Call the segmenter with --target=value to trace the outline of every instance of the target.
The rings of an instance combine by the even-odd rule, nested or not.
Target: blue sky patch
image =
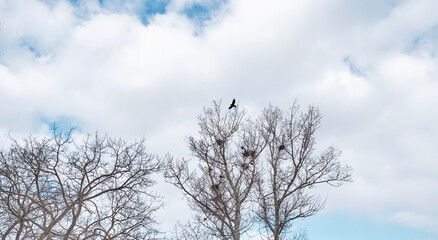
[[[219,10],[222,5],[228,2],[227,0],[211,0],[213,1],[199,3],[195,3],[191,5],[189,5],[182,11],[182,15],[183,14],[196,23],[201,26],[203,26],[206,21],[210,20],[213,14],[218,10]]]
[[[299,223],[298,226],[306,226],[309,239],[316,240],[371,240],[413,240],[438,239],[438,234],[413,228],[402,226],[398,224],[388,222],[384,220],[371,217],[364,214],[358,215],[343,213],[330,213],[326,214],[317,214]]]
[[[147,1],[143,4],[144,6],[136,13],[139,17],[143,24],[147,25],[149,23],[148,20],[151,17],[157,14],[163,14],[166,12],[166,8],[169,4],[171,0],[159,0],[157,1]]]
[[[29,51],[30,51],[35,54],[33,55],[38,58],[38,57],[42,57],[41,56],[40,52],[33,47],[32,46],[28,46]]]
[[[110,12],[133,14],[139,18],[144,25],[148,25],[150,18],[158,14],[165,14],[168,6],[171,2],[171,0],[139,0],[135,1],[125,0],[120,1],[112,0],[94,0],[96,4],[98,4],[100,8]],[[213,14],[224,4],[228,2],[228,0],[209,0],[211,1],[196,2],[188,5],[179,13],[183,14],[200,26],[203,26],[205,22],[211,19]],[[88,18],[94,11],[87,9],[87,4],[84,4],[85,0],[67,0],[76,9],[75,13],[78,18]],[[49,5],[53,5],[55,0],[41,0]]]
[[[75,128],[75,131],[81,132],[81,127],[80,129],[79,121],[72,117],[64,116],[58,116],[56,117],[42,117],[39,119],[40,123],[47,125],[51,130],[53,126],[53,124],[56,124],[56,126],[60,131],[60,132],[64,134],[69,132],[71,128]]]
[[[185,9],[184,12],[184,13],[188,18],[197,20],[202,22],[210,18],[209,13],[210,9],[207,8],[207,7],[200,4],[194,4],[190,7]]]
[[[438,42],[438,25],[434,25],[436,26],[431,27],[428,31],[418,34],[411,42],[409,46],[405,49],[408,54],[412,54],[421,50],[426,50],[431,57],[435,57],[437,56],[438,48],[437,46]]]
[[[135,1],[127,0],[118,1],[114,0],[95,0],[95,3],[102,9],[109,12],[120,13],[132,14],[137,16],[142,22],[146,26],[149,22],[149,18],[157,14],[164,14],[168,5],[170,4],[171,0],[139,0]],[[92,9],[87,9],[87,5],[84,4],[84,0],[68,0],[72,6],[76,8],[76,15],[81,18],[87,18],[91,14],[95,12],[90,10]]]
[[[42,54],[41,53],[37,48],[35,45],[37,44],[32,44],[31,41],[25,39],[21,39],[19,46],[22,47],[26,48],[29,51],[36,57],[38,58],[41,57]]]
[[[79,0],[69,0],[70,3],[74,6],[78,6],[79,4]]]
[[[349,56],[346,56],[343,60],[343,62],[347,64],[349,68],[351,74],[358,76],[364,76],[364,75],[360,69],[354,64]]]

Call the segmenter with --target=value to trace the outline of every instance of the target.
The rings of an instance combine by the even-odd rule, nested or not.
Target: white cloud
[[[12,44],[19,44],[23,42],[30,44],[41,51],[50,52],[68,38],[74,24],[77,20],[73,17],[71,5],[63,1],[58,2],[55,6],[49,7],[42,2],[31,0],[26,0],[22,1],[3,1],[0,3],[0,7],[2,14],[1,20],[2,24],[2,34],[7,35],[6,41],[13,41]]]
[[[4,94],[8,94],[15,95],[19,94],[19,87],[15,76],[8,71],[7,67],[0,65],[0,86],[1,86],[0,90],[2,90],[2,95]]]
[[[434,231],[438,232],[438,216],[436,215],[424,214],[414,212],[404,211],[403,212],[399,212],[390,218],[390,222],[391,221],[402,224],[406,226],[425,229],[430,231]]]
[[[402,4],[394,8],[389,16],[381,21],[376,27],[374,31],[373,37],[375,37],[378,43],[388,47],[392,47],[403,48],[419,34],[435,26],[438,18],[434,11],[438,6],[437,2],[433,0],[420,0],[418,1],[406,1]]]
[[[371,89],[370,84],[366,82],[366,80],[361,77],[356,76],[346,71],[340,71],[338,72],[332,72],[326,73],[322,80],[318,82],[313,86],[310,87],[309,91],[317,91],[316,95],[323,96],[325,95],[327,99],[333,98],[337,99],[337,104],[353,104],[353,102],[364,100],[369,96]]]

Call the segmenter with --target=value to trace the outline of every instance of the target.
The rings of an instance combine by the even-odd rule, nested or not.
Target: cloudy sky
[[[296,99],[303,106],[310,104],[317,105],[324,116],[317,143],[322,147],[332,144],[342,150],[341,161],[352,166],[354,182],[339,188],[320,187],[316,191],[327,199],[326,208],[318,214],[296,225],[308,230],[310,240],[392,239],[403,240],[438,240],[438,39],[438,1],[434,0],[270,0],[118,0],[0,0],[0,145],[4,147],[9,144],[5,136],[10,131],[15,136],[46,133],[49,123],[55,121],[64,126],[78,126],[81,132],[98,130],[109,135],[129,139],[146,136],[150,150],[161,155],[169,152],[177,156],[189,155],[184,138],[197,132],[197,115],[214,100],[223,100],[225,105],[233,98],[253,116],[270,103],[285,109]],[[187,208],[173,187],[160,182],[157,191],[165,197],[166,207],[158,214],[164,230],[170,228],[175,221],[188,219]]]

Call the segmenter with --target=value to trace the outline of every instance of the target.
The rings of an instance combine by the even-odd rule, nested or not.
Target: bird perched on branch
[[[231,104],[230,105],[228,109],[233,109],[231,108],[236,107],[235,103],[236,103],[235,99],[233,99]]]

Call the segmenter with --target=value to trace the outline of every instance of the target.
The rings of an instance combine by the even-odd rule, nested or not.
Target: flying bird
[[[231,108],[236,107],[235,102],[236,102],[234,98],[228,109],[233,109]]]

